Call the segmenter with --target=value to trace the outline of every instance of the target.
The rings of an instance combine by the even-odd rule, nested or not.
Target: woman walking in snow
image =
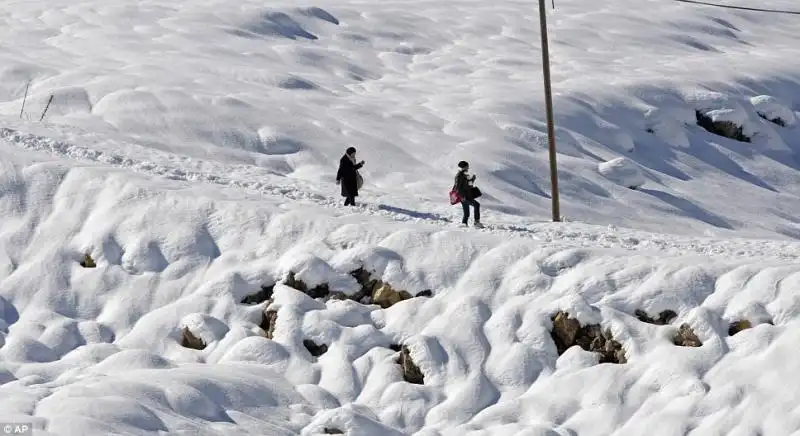
[[[336,179],[337,184],[341,184],[341,194],[345,199],[344,205],[355,206],[355,197],[358,196],[358,190],[362,183],[362,179],[358,171],[364,164],[363,160],[357,163],[356,158],[356,149],[353,147],[349,147],[341,159]]]
[[[470,214],[470,206],[474,207],[474,226],[480,228],[484,227],[480,221],[480,204],[476,199],[480,191],[474,185],[476,176],[469,173],[469,163],[461,160],[458,164],[459,170],[455,178],[455,189],[458,194],[463,210],[463,217],[462,222],[465,226],[468,225]]]

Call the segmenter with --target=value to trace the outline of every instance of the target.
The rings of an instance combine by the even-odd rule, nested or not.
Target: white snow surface
[[[641,171],[634,162],[624,157],[618,157],[606,162],[598,164],[598,171],[610,180],[611,180],[622,186],[634,189],[641,187],[646,181]]]
[[[800,40],[796,15],[755,12],[658,0],[559,0],[549,10],[562,223],[550,223],[550,185],[536,4],[530,2],[317,0],[313,3],[203,0],[50,0],[3,2],[0,13],[0,422],[33,422],[37,435],[319,435],[336,428],[349,436],[398,435],[439,436],[788,435],[800,432],[797,288],[800,284],[800,138],[795,110],[800,108]],[[317,300],[279,283],[290,271],[308,284],[351,295],[359,286],[349,272],[362,267],[400,291],[432,290],[433,298],[412,298],[385,309],[348,300]],[[627,364],[599,364],[596,355],[574,346],[559,357],[549,331],[557,310],[608,329],[626,350]],[[461,210],[446,201],[458,160],[468,160],[480,186],[484,230],[459,228]],[[355,208],[344,208],[334,178],[338,159],[349,144],[358,148],[366,181]],[[696,125],[696,111],[743,125],[749,144],[717,136]],[[424,385],[405,383],[390,346],[405,344],[425,377]],[[681,323],[690,325],[704,345],[676,347],[670,339]],[[679,316],[667,326],[642,323],[633,314],[640,309],[654,317],[667,308]],[[265,309],[278,311],[273,338],[267,340],[259,324]],[[242,305],[243,298],[275,284],[272,302]],[[207,345],[202,351],[180,346],[184,326]],[[729,337],[729,324],[747,319],[754,327]],[[329,346],[320,357],[311,356],[303,340]],[[774,0],[769,9],[799,10],[794,1]],[[86,252],[98,263],[95,269],[79,266]],[[730,0],[727,5],[761,7],[765,5]],[[639,190],[628,189],[632,173]]]

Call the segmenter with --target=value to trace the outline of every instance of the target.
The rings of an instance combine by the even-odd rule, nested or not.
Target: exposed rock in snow
[[[689,347],[698,347],[702,346],[702,342],[700,340],[696,335],[693,329],[689,325],[684,323],[679,328],[673,338],[673,342],[675,345]]]
[[[262,320],[260,326],[264,332],[265,338],[272,339],[274,331],[276,326],[278,313],[276,310],[265,310],[262,315]]]
[[[402,346],[397,362],[401,367],[404,380],[413,384],[424,384],[424,376],[418,366],[412,360],[410,351],[407,346]]]
[[[249,304],[253,305],[262,303],[267,301],[271,298],[274,291],[274,285],[266,286],[262,285],[259,291],[253,294],[247,296],[240,302],[243,304]]]
[[[93,258],[92,258],[89,253],[85,254],[83,259],[80,263],[81,266],[85,268],[95,268],[96,264]]]
[[[743,142],[751,142],[752,133],[746,135],[744,126],[747,121],[747,115],[743,111],[729,108],[717,109],[704,112],[700,110],[696,110],[697,124],[708,131],[717,135]]]
[[[205,349],[206,345],[203,340],[197,337],[190,331],[188,327],[183,327],[181,330],[181,344],[183,347],[201,350]]]
[[[390,307],[402,301],[412,298],[411,294],[406,291],[396,291],[388,284],[385,283],[375,291],[372,297],[373,303],[379,305],[385,309]]]
[[[743,330],[748,329],[753,327],[749,320],[739,320],[741,321],[736,321],[731,324],[728,330],[729,336],[732,336],[742,331]]]
[[[322,298],[327,296],[330,292],[328,283],[321,283],[313,285],[313,287],[309,287],[303,280],[298,279],[294,272],[290,271],[284,282],[285,285],[300,291],[308,295],[313,298]]]
[[[553,327],[550,337],[554,340],[559,355],[564,354],[567,350],[576,345],[585,350],[599,354],[599,363],[626,363],[627,359],[622,345],[614,339],[609,331],[602,331],[601,327],[597,324],[581,326],[578,320],[570,317],[566,312],[560,311],[552,317]]]
[[[219,341],[228,333],[229,329],[222,321],[208,315],[197,313],[185,316],[180,322],[181,332],[181,345],[188,348],[192,348],[202,350],[211,343]]]

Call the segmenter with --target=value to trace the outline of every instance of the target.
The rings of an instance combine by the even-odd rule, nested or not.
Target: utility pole
[[[539,4],[541,35],[543,78],[547,120],[547,128],[551,179],[552,217],[553,222],[561,222],[559,199],[557,166],[556,157],[556,148],[552,99],[549,57],[549,48],[547,30],[545,0],[539,0]]]

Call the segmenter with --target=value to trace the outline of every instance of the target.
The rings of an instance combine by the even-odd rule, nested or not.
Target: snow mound
[[[636,163],[624,157],[620,157],[598,164],[598,171],[604,176],[618,185],[632,189],[636,189],[642,186],[647,181],[641,170]]]
[[[283,276],[293,273],[295,278],[301,281],[309,288],[315,288],[323,284],[327,285],[329,290],[335,292],[342,292],[349,295],[358,290],[358,285],[355,279],[348,274],[336,270],[324,260],[308,252],[304,252],[300,248],[296,248],[293,252],[289,252],[281,258],[278,268],[279,274]]]
[[[91,368],[92,372],[109,375],[116,373],[125,372],[133,370],[152,369],[166,369],[178,367],[175,364],[160,356],[143,349],[125,349],[119,351],[104,359],[99,363]]]
[[[222,321],[208,315],[197,313],[187,315],[180,321],[179,326],[182,329],[186,329],[190,332],[192,336],[200,340],[206,346],[219,341],[229,332],[228,326]]]
[[[267,369],[256,365],[238,364],[220,364],[216,366],[185,366],[180,368],[156,370],[140,369],[117,374],[114,378],[95,376],[86,377],[63,389],[58,390],[38,404],[39,416],[47,420],[48,427],[62,434],[82,434],[89,429],[94,434],[121,432],[187,431],[192,432],[212,431],[224,433],[243,427],[251,430],[269,428],[271,434],[286,436],[298,433],[301,427],[293,418],[289,405],[304,403],[303,399],[285,381]],[[197,422],[208,422],[208,429],[203,431]],[[96,407],[101,401],[104,407]]]
[[[750,101],[759,115],[771,122],[787,127],[791,127],[795,125],[797,120],[794,111],[788,106],[775,97],[766,95],[751,97]]]
[[[686,127],[695,123],[695,115],[688,109],[677,108],[674,110],[666,110],[658,108],[648,108],[645,114],[646,126],[646,130],[654,134],[666,143],[681,148],[688,148],[691,144]]]

